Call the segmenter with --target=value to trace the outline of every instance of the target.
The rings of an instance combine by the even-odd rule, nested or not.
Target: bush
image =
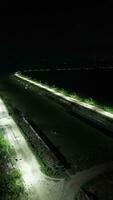
[[[24,199],[26,199],[27,195],[25,192],[23,181],[22,181],[20,172],[15,168],[12,157],[12,155],[14,159],[16,155],[14,151],[5,140],[3,134],[0,133],[0,200],[19,200],[25,197]]]

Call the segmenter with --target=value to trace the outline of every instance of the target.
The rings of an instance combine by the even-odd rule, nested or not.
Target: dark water
[[[97,102],[106,104],[107,105],[113,105],[113,70],[101,70],[97,69],[99,70],[85,70],[59,71],[39,72],[26,72],[25,74],[35,79],[40,80],[45,83],[47,83],[50,85],[55,85],[56,87],[63,88],[69,91],[78,93],[80,95],[87,98],[88,97],[89,98],[90,97],[96,100]]]

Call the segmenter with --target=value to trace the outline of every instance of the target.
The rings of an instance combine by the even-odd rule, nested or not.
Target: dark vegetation
[[[43,142],[44,140],[46,144],[51,150],[54,154],[60,161],[63,165],[64,167],[68,169],[70,166],[70,165],[66,160],[66,159],[61,153],[51,142],[47,137],[46,134],[45,135],[42,131],[32,120],[28,119],[27,120],[29,123],[40,136],[43,140]]]
[[[25,90],[25,84],[23,81],[19,82],[15,78],[15,80],[8,82],[6,86],[4,86],[7,90],[3,91],[8,100],[14,107],[18,108],[38,125],[44,132],[53,144],[59,148],[59,149],[71,164],[72,163],[78,167],[74,171],[79,171],[100,163],[112,160],[113,156],[112,152],[113,146],[112,140],[106,137],[104,137],[102,133],[98,129],[94,128],[75,117],[73,117],[64,110],[60,105],[55,103],[55,102],[48,98],[46,93],[41,96],[39,94],[43,90],[33,86],[32,89]],[[56,131],[59,135],[51,134],[51,130]]]
[[[65,176],[65,168],[69,168],[69,164],[68,164],[63,156],[59,158],[60,153],[56,156],[55,152],[57,152],[57,151],[54,146],[48,139],[46,136],[39,127],[36,126],[31,120],[26,118],[26,120],[21,114],[17,112],[17,108],[15,111],[14,109],[14,116],[19,126],[22,130],[27,141],[30,147],[33,151],[40,164],[41,169],[44,174],[55,177],[61,177]],[[53,148],[51,150],[50,146],[51,144]],[[63,161],[61,159],[62,157]],[[48,144],[49,142],[49,146]]]
[[[111,87],[113,84],[113,78],[112,80],[113,74],[113,69],[103,69],[95,68],[91,70],[90,68],[86,69],[72,70],[71,71],[65,70],[64,71],[52,70],[44,72],[24,72],[25,76],[26,74],[27,76],[37,80],[41,80],[42,83],[46,83],[49,85],[54,85],[58,88],[62,88],[68,91],[69,92],[75,92],[79,95],[84,98],[90,98],[94,99],[97,103],[104,104],[108,106],[111,105],[112,107],[113,103],[113,95],[111,91]]]
[[[92,163],[94,163],[96,164],[111,160],[110,157],[112,157],[111,153],[111,149],[110,152],[110,154],[109,152],[104,150],[105,146],[105,144],[109,138],[106,138],[106,139],[100,134],[96,135],[97,132],[98,132],[95,128],[94,132],[90,133],[89,130],[89,125],[87,128],[86,133],[84,128],[84,130],[81,131],[81,130],[77,129],[78,127],[77,125],[74,131],[74,125],[70,130],[71,131],[69,135],[71,135],[72,133],[73,137],[72,137],[76,144],[75,143],[76,150],[77,148],[76,152],[75,151],[72,159],[77,161],[73,161],[76,163],[77,163],[77,171],[84,169],[82,168],[87,168],[92,166]],[[33,94],[37,95],[40,90],[39,87],[37,90],[37,87],[33,86],[32,89],[30,90],[26,90],[27,94],[30,92],[32,94],[31,90],[34,92]],[[79,137],[82,144],[82,150],[84,147],[84,153],[79,147],[79,150],[77,149],[78,143],[77,145],[77,141],[79,141]],[[66,146],[65,145],[65,143],[67,135],[66,128],[64,133],[65,137],[64,141],[62,145]],[[22,86],[20,87],[25,87],[25,83],[24,81],[20,81],[22,82],[18,84]],[[73,135],[75,133],[73,132],[76,130],[80,131],[78,132],[80,133],[78,134]],[[69,144],[70,144],[71,137],[68,138]],[[66,148],[66,151],[68,155],[68,148]],[[83,139],[84,136],[84,139],[81,140],[80,134],[81,135]],[[111,142],[113,141],[109,141],[109,145],[108,145],[110,148],[110,142],[113,143]],[[47,93],[46,93],[42,95],[45,96],[43,95],[47,96]],[[89,143],[89,139],[91,138],[90,145]],[[105,142],[104,145],[99,145],[104,143],[102,142],[104,142]],[[94,140],[92,140],[92,138],[94,135]],[[101,141],[99,144],[99,142],[99,137]],[[69,146],[70,150],[71,152],[71,146]],[[82,134],[82,132],[85,133],[83,136]],[[89,147],[91,147],[90,150],[89,152]],[[53,142],[55,145],[55,140]],[[103,147],[103,151],[101,148],[103,146]],[[63,124],[63,128],[64,130],[64,126]],[[112,149],[112,145],[111,143],[111,147]],[[27,85],[29,85],[28,82]],[[36,104],[37,106],[39,105],[37,104]],[[86,137],[87,134],[87,139]],[[87,153],[85,152],[88,151]],[[87,156],[85,155],[88,154]],[[82,129],[82,127],[80,128]],[[91,135],[92,133],[92,137]],[[95,142],[95,146],[94,144]],[[41,90],[42,92],[42,89]],[[24,91],[25,93],[25,90]],[[38,111],[39,113],[39,110]],[[96,139],[95,137],[96,136]]]
[[[27,195],[25,191],[23,183],[21,177],[20,173],[16,168],[15,163],[16,155],[14,151],[9,145],[4,138],[2,131],[3,132],[1,129],[0,134],[0,199],[3,200],[20,200],[24,198],[25,200],[27,197]]]
[[[30,119],[25,118],[22,114],[18,109],[14,108],[8,103],[6,98],[3,98],[6,105],[10,114],[11,115],[12,115],[19,127],[22,131],[23,135],[26,139],[28,143],[28,144],[33,151],[40,164],[41,171],[45,174],[50,176],[57,177],[64,177],[65,175],[65,168],[68,168],[69,166],[64,157],[60,153],[56,153],[59,155],[54,155],[54,152],[57,149],[52,149],[53,151],[51,151],[51,148],[49,149],[50,144],[51,144],[53,148],[56,148],[52,144],[47,138],[45,134],[44,135],[40,128],[35,125]],[[60,154],[60,159],[59,157]],[[49,146],[48,144],[49,142]],[[37,127],[34,127],[35,126]]]

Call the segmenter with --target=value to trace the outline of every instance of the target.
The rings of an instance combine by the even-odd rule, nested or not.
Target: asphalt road
[[[27,199],[32,200],[59,200],[61,196],[63,189],[62,191],[64,184],[64,180],[62,179],[57,179],[48,177],[43,174],[40,170],[40,166],[37,160],[28,145],[26,141],[21,132],[12,118],[8,114],[7,110],[0,98],[0,127],[4,128],[5,136],[11,146],[15,149],[17,158],[17,166],[19,169],[21,174],[24,181],[25,186],[28,192],[29,198]],[[3,113],[7,113],[4,117]]]
[[[85,122],[81,120],[76,117],[71,116],[71,114],[66,111],[62,106],[51,99],[44,93],[44,90],[34,86],[26,87],[22,80],[20,84],[20,82],[12,82],[7,80],[4,84],[4,88],[2,93],[6,95],[10,103],[15,107],[19,109],[32,119],[44,132],[53,143],[54,145],[58,147],[62,154],[67,158],[68,162],[72,163],[75,168],[79,165],[80,169],[84,169],[107,161],[113,159],[113,139],[106,137],[108,136],[103,135],[101,131],[93,127]]]
[[[23,136],[23,135],[12,118],[9,115],[6,108],[1,100],[0,101],[0,126],[4,129],[6,141],[7,139],[9,143],[15,149],[17,158],[17,166],[19,169],[25,184],[25,186],[28,191],[29,196],[28,200],[62,200],[73,200],[79,191],[82,185],[86,183],[86,182],[100,174],[105,173],[103,172],[108,171],[110,172],[113,168],[113,163],[107,164],[102,165],[88,169],[78,173],[77,174],[72,176],[69,181],[65,181],[62,179],[57,179],[45,176],[40,170],[40,166],[28,145]]]

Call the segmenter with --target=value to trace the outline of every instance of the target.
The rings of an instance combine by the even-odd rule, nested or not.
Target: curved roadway
[[[45,94],[44,90],[38,88],[30,85],[26,85],[23,81],[17,83],[16,81],[12,82],[8,80],[3,83],[3,89],[2,93],[6,96],[9,101],[14,107],[19,109],[32,119],[44,132],[48,137],[59,149],[62,153],[73,166],[76,169],[83,169],[113,160],[113,139],[109,138],[103,134],[100,130],[98,130],[90,125],[73,116],[69,113],[60,105],[51,99]],[[61,185],[57,184],[62,188]],[[54,200],[53,196],[51,199]],[[73,182],[75,183],[75,178]],[[82,184],[84,181],[80,183]],[[48,191],[47,193],[49,193],[49,189]]]
[[[71,163],[75,168],[80,164],[80,168],[87,168],[88,166],[92,166],[98,163],[98,164],[113,159],[113,139],[107,137],[107,136],[103,135],[102,131],[99,130],[90,125],[67,112],[67,110],[53,100],[48,97],[44,91],[44,90],[34,86],[26,84],[22,81],[17,83],[17,81],[13,82],[9,81],[5,85],[5,89],[3,93],[6,95],[10,103],[16,108],[17,108],[32,119],[43,131],[56,147],[58,147],[61,152],[67,159],[67,161]]]
[[[38,162],[33,153],[29,147],[19,128],[17,126],[13,119],[9,116],[6,108],[0,98],[0,127],[4,128],[5,136],[11,146],[15,149],[17,158],[17,166],[19,169],[23,179],[26,188],[28,192],[29,198],[27,199],[32,200],[59,200],[63,191],[64,181],[63,179],[57,179],[48,177],[43,174],[40,170],[40,166]],[[5,113],[5,115],[2,114]]]

